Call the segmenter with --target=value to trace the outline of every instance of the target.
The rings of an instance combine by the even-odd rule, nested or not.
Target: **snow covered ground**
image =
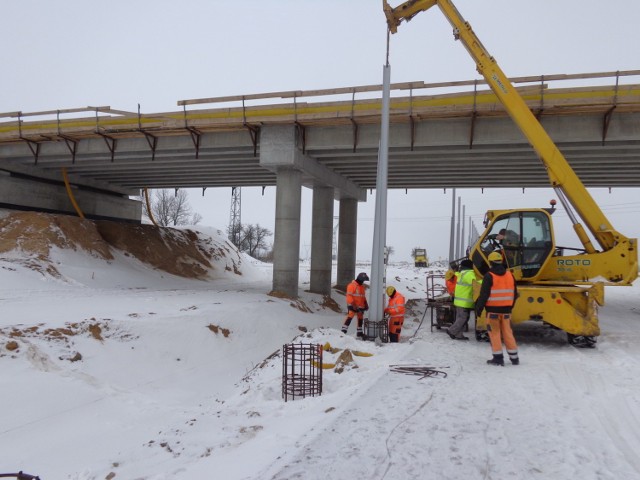
[[[35,257],[16,262],[21,252],[0,253],[0,473],[24,471],[46,480],[153,479],[283,480],[288,479],[495,479],[568,479],[619,480],[640,479],[640,281],[630,288],[607,288],[607,306],[600,310],[602,333],[595,350],[581,350],[568,346],[562,333],[523,323],[515,329],[522,365],[500,368],[484,364],[491,354],[488,343],[452,341],[444,332],[430,328],[430,315],[424,316],[425,269],[391,264],[386,275],[390,283],[414,301],[399,345],[356,341],[354,324],[346,337],[339,331],[345,313],[334,311],[323,297],[308,292],[309,265],[300,265],[300,298],[296,301],[270,295],[272,266],[242,259],[235,274],[220,258],[209,281],[175,277],[116,250],[109,262],[81,250],[54,248],[49,257],[60,273],[59,277],[32,267],[43,259]],[[283,402],[281,346],[291,342],[319,343],[373,354],[357,357],[342,373],[324,369],[322,396]],[[422,378],[391,371],[390,365],[432,366],[448,376]],[[344,297],[335,291],[332,298],[344,310]],[[334,361],[337,354],[326,353],[325,362]]]

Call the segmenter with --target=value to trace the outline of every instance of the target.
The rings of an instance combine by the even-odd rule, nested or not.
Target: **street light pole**
[[[390,68],[387,49],[387,61],[383,68],[383,91],[381,121],[381,130],[378,159],[374,224],[374,233],[372,253],[372,267],[370,281],[369,317],[371,321],[376,322],[383,320],[383,290],[385,282],[384,257],[386,238],[387,208],[387,189],[389,122],[390,100]],[[373,336],[373,332],[367,331],[366,336]]]

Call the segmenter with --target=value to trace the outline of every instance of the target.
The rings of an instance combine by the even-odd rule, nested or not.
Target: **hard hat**
[[[502,255],[499,252],[495,251],[491,253],[490,253],[488,257],[489,262],[496,263],[502,263],[503,261]]]
[[[386,292],[387,296],[391,297],[392,296],[395,294],[396,290],[393,286],[389,286],[386,288]]]
[[[359,273],[356,279],[359,283],[362,283],[366,281],[369,281],[369,277],[368,276],[365,272],[360,272],[362,273]]]

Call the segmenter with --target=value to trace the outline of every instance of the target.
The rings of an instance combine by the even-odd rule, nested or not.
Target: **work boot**
[[[519,358],[512,358],[511,361],[512,365],[519,365]]]
[[[362,332],[358,332],[357,335],[357,339],[364,340],[364,334]]]
[[[493,358],[487,361],[486,363],[490,365],[500,366],[504,366],[504,359],[503,354],[493,354]]]

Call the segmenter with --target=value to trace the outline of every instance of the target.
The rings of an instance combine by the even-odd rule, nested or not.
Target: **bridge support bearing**
[[[310,278],[310,292],[326,295],[330,295],[331,291],[333,216],[334,188],[314,184],[313,193],[312,221],[311,259]]]

